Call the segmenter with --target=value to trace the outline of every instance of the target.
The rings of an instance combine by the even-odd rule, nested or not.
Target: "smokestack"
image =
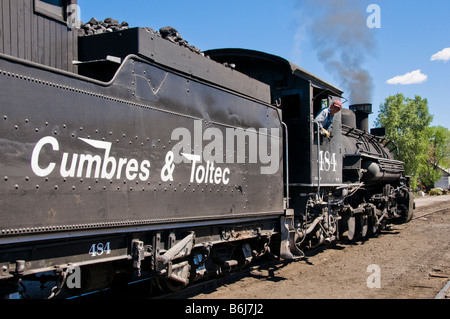
[[[349,108],[355,113],[356,117],[356,127],[361,130],[366,131],[364,132],[369,133],[369,115],[372,114],[372,104],[366,103],[364,104],[358,104],[350,105]]]

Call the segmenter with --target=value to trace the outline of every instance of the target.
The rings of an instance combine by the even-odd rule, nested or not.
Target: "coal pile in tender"
[[[119,23],[119,21],[111,18],[106,18],[105,20],[99,21],[93,17],[89,22],[82,24],[79,30],[79,36],[85,36],[110,32],[114,32],[129,29],[129,24],[126,22]]]
[[[99,34],[111,32],[115,32],[124,30],[129,29],[129,24],[126,22],[119,23],[119,21],[111,18],[107,18],[102,21],[92,18],[89,22],[81,24],[79,31],[79,36],[86,36]],[[166,40],[179,45],[187,48],[193,52],[198,54],[203,55],[200,49],[188,44],[188,41],[184,40],[178,31],[174,27],[167,26],[159,29],[159,33],[150,28],[145,28]]]
[[[163,39],[165,39],[171,42],[187,48],[193,52],[204,55],[203,54],[200,49],[197,48],[188,44],[188,41],[184,40],[177,30],[172,27],[168,26],[159,29],[159,32]]]

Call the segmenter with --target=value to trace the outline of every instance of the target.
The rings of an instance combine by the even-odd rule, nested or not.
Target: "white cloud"
[[[431,61],[439,60],[444,61],[446,61],[445,62],[450,60],[450,48],[446,48],[438,52],[433,55],[432,54]]]
[[[422,73],[420,69],[405,74],[396,76],[388,80],[387,81],[386,83],[394,85],[399,84],[404,85],[413,84],[417,84],[422,83],[427,80],[428,76]]]

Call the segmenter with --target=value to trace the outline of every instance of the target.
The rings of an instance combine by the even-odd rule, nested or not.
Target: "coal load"
[[[87,36],[96,34],[100,34],[110,32],[114,32],[129,29],[129,24],[126,22],[119,23],[119,21],[111,18],[106,18],[105,20],[99,21],[93,17],[89,22],[82,24],[79,30],[79,36]]]
[[[173,43],[175,43],[181,46],[183,46],[194,52],[198,54],[202,54],[201,50],[195,47],[188,44],[188,41],[184,40],[176,29],[172,27],[168,26],[167,27],[161,28],[160,27],[159,32],[163,39],[165,39]]]
[[[88,22],[82,24],[79,30],[79,36],[86,36],[99,34],[111,32],[115,32],[124,30],[129,29],[129,24],[126,22],[119,23],[119,21],[111,18],[107,18],[101,22],[94,18],[93,18]],[[159,33],[150,28],[145,28],[166,40],[179,45],[187,48],[193,52],[198,54],[203,55],[200,49],[188,44],[188,41],[184,40],[178,31],[172,27],[168,26],[159,29]]]

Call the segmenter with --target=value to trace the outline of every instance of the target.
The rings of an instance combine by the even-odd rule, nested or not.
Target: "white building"
[[[448,169],[438,166],[442,173],[442,176],[440,180],[435,183],[435,187],[438,188],[442,188],[443,190],[450,189],[450,169]]]

